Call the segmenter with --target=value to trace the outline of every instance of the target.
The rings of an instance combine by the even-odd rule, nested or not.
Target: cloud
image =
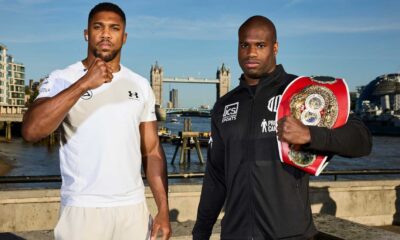
[[[282,35],[286,36],[301,35],[313,34],[328,33],[347,34],[358,33],[367,33],[390,32],[398,32],[400,29],[400,21],[391,19],[371,19],[359,18],[337,19],[325,19],[310,19],[304,20],[300,19],[296,19],[289,21],[283,22],[278,28],[278,33],[281,28]]]
[[[291,7],[295,6],[299,4],[301,4],[305,2],[305,0],[288,0],[285,5],[287,7]]]
[[[80,38],[84,38],[80,35],[75,34],[77,33],[64,33],[60,34],[27,34],[21,35],[17,34],[12,36],[1,36],[0,34],[0,38],[3,43],[21,43],[25,44],[42,43],[54,42],[63,41],[79,40]]]
[[[130,37],[136,38],[155,39],[174,39],[197,40],[220,40],[233,39],[236,35],[237,27],[239,26],[241,19],[227,16],[214,19],[188,19],[168,17],[163,18],[151,16],[138,16],[127,20],[128,24],[127,29],[129,33]]]
[[[58,13],[64,9],[58,5],[51,4],[55,0],[18,0],[12,1],[0,0],[0,13],[5,15],[12,14],[10,17],[25,15],[37,18],[41,18],[44,15],[50,14],[54,14]]]
[[[197,40],[229,40],[236,39],[237,30],[238,26],[242,23],[243,19],[236,16],[223,16],[204,19],[191,19],[168,17],[142,16],[139,16],[128,19],[127,30],[131,37],[145,39],[174,39]],[[379,19],[373,18],[346,18],[342,19],[325,17],[320,19],[301,19],[297,18],[284,21],[277,25],[278,31],[282,36],[295,36],[313,34],[324,34],[328,33],[337,34],[369,33],[390,32],[398,32],[400,29],[400,21],[397,19],[383,18]],[[294,0],[292,2],[301,2],[304,0]]]

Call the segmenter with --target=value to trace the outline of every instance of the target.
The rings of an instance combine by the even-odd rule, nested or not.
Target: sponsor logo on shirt
[[[139,96],[138,92],[128,91],[128,93],[129,99],[138,100],[139,100]]]
[[[277,111],[281,97],[281,95],[277,95],[279,96],[275,96],[268,100],[267,107],[270,112],[277,112]]]
[[[236,120],[237,115],[239,106],[239,102],[237,102],[225,106],[222,121],[222,123],[230,121]]]
[[[50,88],[46,87],[49,83],[48,78],[45,78],[44,81],[39,84],[39,93],[45,93],[50,92]]]
[[[39,89],[39,93],[45,93],[50,92],[50,89],[48,88],[42,87]]]
[[[81,96],[81,99],[86,100],[88,100],[92,98],[93,94],[91,90],[89,90]]]
[[[261,129],[262,133],[275,132],[276,132],[276,121],[274,120],[269,120],[263,119],[261,123]]]

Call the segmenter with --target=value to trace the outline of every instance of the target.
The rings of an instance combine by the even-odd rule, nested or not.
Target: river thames
[[[49,148],[44,145],[32,144],[24,142],[22,138],[14,138],[11,143],[0,142],[0,157],[12,166],[11,170],[5,175],[12,176],[53,175],[60,175],[58,155],[58,147]],[[364,157],[351,159],[335,156],[330,162],[326,169],[331,170],[383,169],[396,169],[400,168],[400,137],[373,136],[373,149],[370,155]],[[179,151],[174,164],[170,164],[176,147],[170,143],[162,143],[168,164],[168,173],[175,173],[204,172],[205,165],[200,164],[195,150],[191,150],[191,163],[184,165],[179,165]],[[210,118],[198,117],[191,117],[193,131],[197,131],[206,132],[210,131]],[[159,125],[166,127],[174,134],[178,134],[179,131],[182,131],[184,118],[171,116],[179,120],[176,122],[171,122],[169,116],[165,122],[159,122]],[[399,178],[399,175],[390,175],[384,176],[365,176],[343,177],[343,179],[353,179],[357,178],[380,179]],[[206,158],[206,148],[202,147],[202,153],[205,160]],[[320,177],[313,177],[312,180],[322,179],[327,177],[322,176]],[[196,181],[201,181],[201,179],[194,179],[190,180],[184,180],[189,182]],[[14,186],[23,186],[21,183]],[[34,186],[39,186],[44,184],[37,184]]]

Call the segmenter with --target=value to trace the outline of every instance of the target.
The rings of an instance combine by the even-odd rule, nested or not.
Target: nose
[[[248,49],[247,53],[249,57],[253,57],[257,56],[257,50],[256,46],[249,46]]]
[[[107,39],[111,38],[110,31],[108,28],[104,28],[104,29],[101,34],[101,37],[105,39]]]

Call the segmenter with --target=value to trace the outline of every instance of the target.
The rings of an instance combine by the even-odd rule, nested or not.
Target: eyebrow
[[[239,43],[256,43],[254,44],[265,43],[269,41],[253,41],[255,42],[251,41],[239,41]]]
[[[112,23],[108,24],[103,22],[94,22],[91,24],[96,25],[96,24],[103,25],[117,26],[121,26],[121,24],[117,23]]]

